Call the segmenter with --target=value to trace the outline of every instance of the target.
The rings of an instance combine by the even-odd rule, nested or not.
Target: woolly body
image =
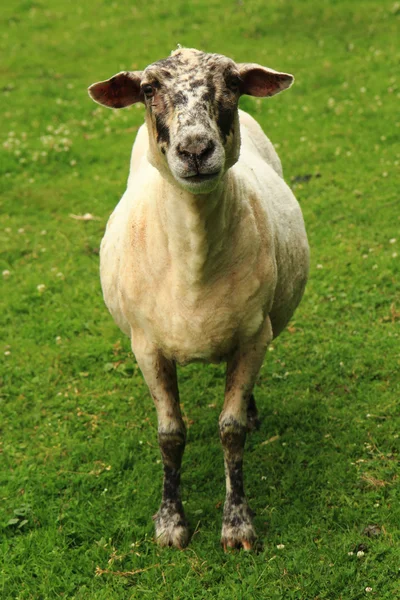
[[[291,191],[280,176],[280,162],[270,143],[255,120],[240,110],[241,149],[238,162],[228,171],[218,188],[209,194],[195,196],[174,186],[160,175],[147,158],[149,148],[147,126],[143,125],[138,134],[132,153],[131,168],[127,190],[111,216],[101,246],[101,279],[105,301],[116,322],[127,335],[132,336],[139,330],[168,357],[182,364],[195,360],[215,362],[226,359],[239,341],[245,342],[256,334],[268,314],[271,318],[274,336],[278,335],[291,317],[302,296],[307,276],[308,260],[308,246],[301,212]]]

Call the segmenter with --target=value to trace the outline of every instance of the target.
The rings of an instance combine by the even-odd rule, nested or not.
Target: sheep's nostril
[[[177,153],[177,154],[183,157],[189,158],[192,154],[183,148],[182,148],[181,144],[178,144],[177,149],[176,147]]]
[[[203,160],[207,158],[214,151],[215,147],[215,143],[211,140],[210,140],[205,148],[202,150],[197,154],[197,158]]]
[[[176,148],[177,153],[182,159],[191,160],[196,161],[194,162],[202,161],[209,157],[213,152],[215,148],[215,142],[211,140],[207,142],[199,143],[182,146],[182,144],[178,144]]]

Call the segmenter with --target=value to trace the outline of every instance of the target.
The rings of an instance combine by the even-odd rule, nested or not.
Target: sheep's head
[[[240,136],[238,120],[238,103],[240,95],[245,94],[261,97],[271,96],[290,86],[294,79],[291,75],[274,71],[256,64],[246,63],[238,64],[223,55],[209,54],[192,49],[181,48],[175,51],[168,58],[155,62],[140,72],[122,72],[106,81],[93,84],[89,89],[89,94],[96,102],[112,108],[122,108],[137,102],[145,103],[150,145],[149,159],[166,177],[193,193],[207,193],[214,189],[225,173],[238,159],[240,147]]]

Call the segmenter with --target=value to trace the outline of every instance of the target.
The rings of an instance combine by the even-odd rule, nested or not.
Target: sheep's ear
[[[247,63],[237,64],[240,75],[242,81],[240,87],[241,93],[253,96],[262,97],[272,96],[286,89],[291,86],[294,80],[293,76],[289,74],[275,71],[257,64]]]
[[[111,78],[105,81],[95,83],[88,88],[88,92],[91,98],[96,102],[105,106],[113,108],[123,108],[138,102],[144,102],[144,98],[140,85],[142,72],[121,72],[115,75]]]

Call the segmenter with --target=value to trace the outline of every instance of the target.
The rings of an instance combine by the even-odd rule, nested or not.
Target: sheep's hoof
[[[254,546],[256,539],[256,534],[252,522],[252,512],[246,503],[236,506],[231,506],[225,507],[222,529],[221,539],[221,543],[225,552],[229,549],[243,549],[247,551],[251,550]]]
[[[261,424],[261,421],[258,415],[258,411],[256,405],[254,395],[252,394],[248,402],[247,411],[247,432],[251,432],[255,431],[259,429]]]
[[[157,544],[163,547],[168,546],[172,546],[181,549],[185,548],[188,544],[189,540],[189,528],[181,505],[163,503],[158,512],[153,518],[155,522],[155,540]]]

